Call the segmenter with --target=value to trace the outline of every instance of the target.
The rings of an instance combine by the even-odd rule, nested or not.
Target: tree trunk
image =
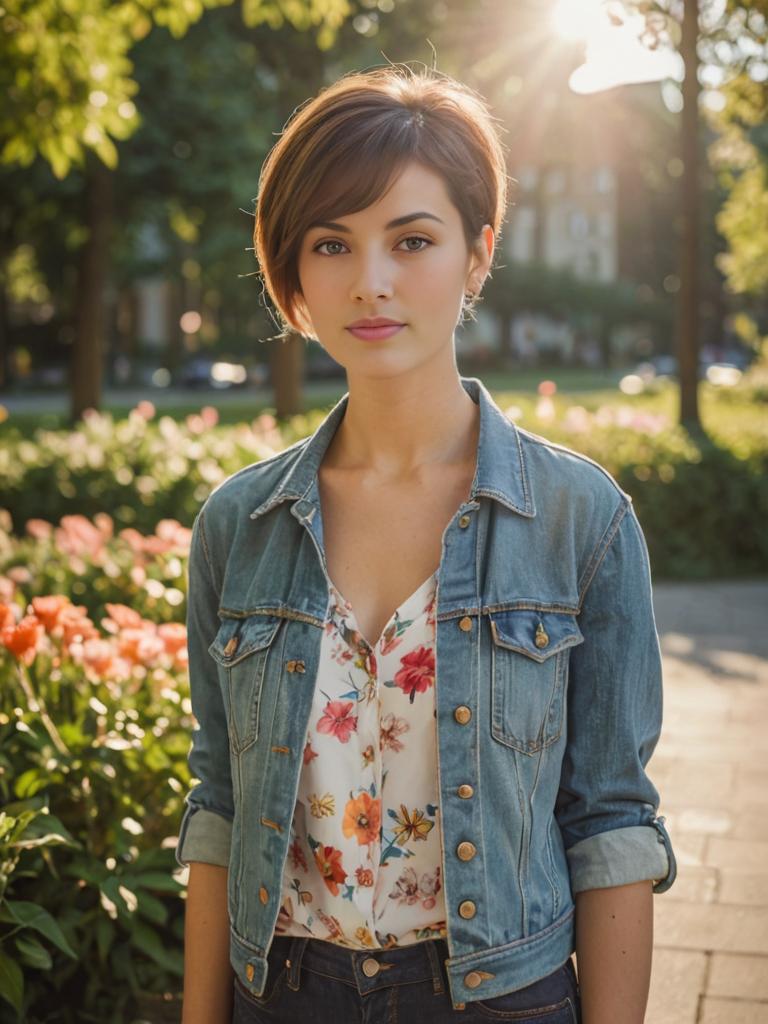
[[[77,286],[76,330],[70,367],[70,417],[73,425],[80,419],[86,408],[100,409],[102,394],[102,381],[105,344],[104,334],[105,322],[104,295],[108,272],[112,223],[113,173],[89,150],[86,157],[85,207],[85,224],[89,235],[80,253]]]
[[[680,268],[680,287],[678,305],[678,336],[677,341],[680,390],[680,422],[689,429],[700,431],[701,427],[698,408],[698,372],[699,326],[698,295],[699,291],[698,268],[700,188],[699,183],[699,135],[698,99],[699,93],[697,44],[698,34],[698,0],[684,0],[681,51],[685,66],[683,86],[683,108],[681,120],[683,171],[681,179],[681,198],[682,220]]]
[[[276,340],[272,342],[271,363],[271,374],[277,418],[282,418],[302,412],[302,385],[305,347],[306,343],[301,335],[292,332],[285,340]]]

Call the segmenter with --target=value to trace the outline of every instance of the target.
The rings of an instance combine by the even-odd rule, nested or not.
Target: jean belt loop
[[[302,958],[309,938],[293,936],[289,948],[286,964],[288,973],[287,978],[287,984],[290,989],[294,991],[299,991],[300,987],[300,971]]]
[[[433,982],[433,990],[434,994],[442,994],[444,990],[443,976],[439,950],[438,947],[440,940],[428,939],[424,941],[429,959],[432,972]]]

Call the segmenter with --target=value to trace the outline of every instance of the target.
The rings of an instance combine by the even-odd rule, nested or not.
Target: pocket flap
[[[565,648],[579,644],[584,640],[575,615],[571,613],[525,609],[513,609],[490,614],[490,623],[494,642],[499,646],[517,651],[537,661],[542,662]]]
[[[232,666],[254,652],[269,646],[274,638],[282,620],[279,616],[269,615],[253,615],[243,619],[228,618],[223,620],[217,634],[207,651],[215,660],[225,666]]]

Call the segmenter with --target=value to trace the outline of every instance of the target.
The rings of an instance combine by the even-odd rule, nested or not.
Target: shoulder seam
[[[578,604],[580,611],[588,591],[627,514],[633,510],[631,500],[622,499],[615,511],[606,529],[597,544],[590,558],[583,576],[583,586],[580,590]]]
[[[610,472],[598,462],[585,454],[526,430],[516,425],[516,429],[524,439],[556,451],[560,451],[592,466],[599,470],[613,486],[623,499],[631,500],[631,496],[624,491]]]

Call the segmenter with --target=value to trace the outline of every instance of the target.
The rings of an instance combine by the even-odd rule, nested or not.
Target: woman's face
[[[486,224],[476,250],[468,252],[459,210],[453,205],[442,177],[420,163],[410,162],[384,195],[364,210],[309,228],[302,241],[297,268],[306,308],[319,343],[350,373],[402,372],[443,355],[453,361],[453,333],[459,317],[465,291],[479,292],[493,256],[493,231]],[[396,332],[367,338],[355,335],[349,328],[360,319],[388,318],[402,325]]]

